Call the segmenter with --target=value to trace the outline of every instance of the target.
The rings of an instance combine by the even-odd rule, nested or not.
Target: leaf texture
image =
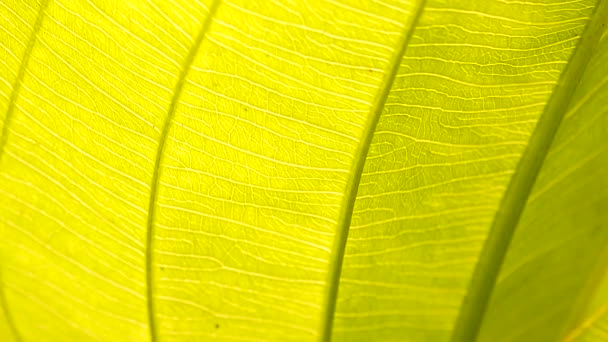
[[[197,1],[29,0],[0,2],[0,116],[0,338],[10,341],[150,340],[155,341],[447,341],[463,323],[458,321],[475,289],[474,273],[485,272],[479,259],[498,212],[510,210],[502,203],[539,122],[547,113],[593,17],[599,24],[595,39],[604,32],[606,5],[596,0],[531,2],[523,1],[371,0],[201,0]],[[587,339],[595,342],[601,335],[601,319],[586,324],[604,302],[599,282],[605,270],[607,176],[606,67],[608,48],[605,34],[584,66],[562,111],[566,113],[529,199],[523,194],[523,214],[513,213],[515,236],[502,267],[496,258],[497,284],[480,323],[480,341]]]
[[[608,105],[606,101],[608,94],[608,69],[605,64],[608,59],[608,41],[604,35],[575,93],[528,202],[497,283],[497,290],[492,299],[482,332],[482,340],[497,341],[535,340],[542,341],[561,340],[572,334],[573,326],[592,299],[606,270],[608,253],[608,179],[607,175],[608,165]],[[508,330],[508,334],[497,332],[499,328]]]

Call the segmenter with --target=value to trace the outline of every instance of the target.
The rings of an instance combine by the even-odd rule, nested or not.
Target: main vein
[[[153,342],[157,340],[157,336],[155,316],[155,306],[153,286],[154,276],[153,258],[154,244],[154,224],[156,211],[155,211],[158,194],[162,164],[166,142],[181,94],[185,84],[189,72],[203,40],[211,24],[221,0],[214,0],[210,7],[204,22],[182,66],[169,107],[157,150],[153,175],[151,183],[151,187],[148,212],[146,244],[146,279],[149,329],[150,333],[150,340]]]
[[[6,115],[4,120],[2,132],[0,134],[0,166],[8,138],[9,129],[15,111],[16,103],[29,62],[36,41],[43,22],[49,2],[49,0],[42,0],[38,14],[27,43],[17,75],[13,84],[12,91],[8,103]],[[10,309],[9,311],[7,300],[4,291],[4,286],[0,286],[0,303],[8,326],[16,341],[20,341],[21,338],[17,330]]]
[[[476,340],[499,273],[515,230],[539,172],[564,115],[567,111],[571,100],[605,27],[608,16],[608,0],[599,2],[577,46],[559,80],[539,120],[507,189],[495,217],[472,278],[470,286],[460,311],[452,337],[452,342],[470,342]]]
[[[327,289],[324,300],[320,331],[320,341],[327,342],[331,340],[332,330],[341,273],[350,224],[359,185],[367,156],[376,126],[383,110],[405,52],[423,11],[426,0],[419,0],[409,21],[405,26],[396,50],[392,56],[378,92],[374,98],[362,137],[354,154],[355,158],[347,183],[338,221],[338,225],[334,241],[328,270]]]

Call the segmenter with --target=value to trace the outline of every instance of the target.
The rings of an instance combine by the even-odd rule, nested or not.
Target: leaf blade
[[[281,5],[271,3],[259,4],[246,1],[231,1],[222,5],[194,64],[192,74],[185,87],[168,145],[168,162],[161,179],[158,228],[160,248],[156,257],[164,271],[158,271],[160,325],[165,334],[183,334],[194,339],[239,336],[269,340],[306,340],[327,338],[327,331],[318,330],[324,317],[329,262],[341,211],[349,178],[372,105],[403,29],[399,13],[375,11],[363,4],[334,2],[307,6],[308,2]],[[187,322],[170,313],[184,311],[197,318]],[[268,31],[279,31],[281,35],[267,35]],[[326,45],[335,49],[318,49]],[[180,290],[180,282],[188,284]]]
[[[557,17],[571,23],[586,21],[584,12],[574,12],[565,6],[559,16],[556,9],[528,3],[470,3],[448,4],[431,1],[402,65],[401,80],[397,81],[392,100],[381,119],[370,155],[373,160],[366,172],[360,191],[358,214],[351,231],[352,236],[343,283],[347,288],[341,315],[341,339],[350,341],[376,339],[389,340],[395,336],[407,336],[420,340],[443,340],[449,338],[481,247],[487,236],[487,231],[534,126],[561,71],[576,43],[569,33],[549,42],[540,42],[533,37],[550,35],[563,29],[555,24]],[[539,65],[530,51],[545,51],[545,45],[567,47],[563,53],[549,54],[550,62]],[[514,98],[510,87],[516,91],[528,91],[538,95],[526,98]],[[570,24],[570,32],[575,37],[582,31],[579,25]],[[512,40],[489,39],[487,35],[504,36]],[[458,72],[468,67],[469,73]],[[374,295],[382,293],[377,300]]]
[[[580,320],[606,269],[605,247],[608,243],[604,209],[608,196],[605,179],[607,143],[605,136],[606,128],[606,108],[605,104],[607,71],[605,64],[608,48],[605,37],[588,55],[590,61],[574,93],[566,114],[556,134],[555,138],[517,229],[497,285],[497,293],[493,296],[485,324],[480,339],[490,341],[527,339],[540,340],[563,340],[575,322]],[[596,39],[600,39],[605,22],[607,7],[605,3],[598,7],[596,27],[600,31]],[[499,324],[510,333],[498,337],[494,331]]]
[[[594,2],[537,3],[525,2],[449,2],[433,0],[414,31],[407,28],[416,1],[228,1],[220,6],[199,49],[194,49],[210,5],[186,1],[133,1],[125,2],[52,0],[14,107],[5,156],[0,162],[0,236],[2,282],[9,308],[26,340],[150,339],[185,340],[329,340],[423,340],[448,340],[481,245],[538,117],[571,54]],[[10,85],[19,67],[2,69],[2,84]],[[346,240],[345,273],[340,275],[341,248]],[[331,319],[336,299],[336,328],[330,335]],[[409,48],[396,64],[395,48]],[[0,36],[14,28],[2,21]],[[19,52],[10,45],[2,45],[2,51]],[[23,2],[1,7],[9,12]],[[376,130],[372,124],[383,108]],[[183,61],[192,61],[192,67],[183,68]]]

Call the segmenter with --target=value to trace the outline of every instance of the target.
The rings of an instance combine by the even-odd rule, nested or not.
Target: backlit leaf
[[[197,0],[4,0],[0,6],[0,341],[230,341],[517,341],[606,340],[605,281],[608,239],[608,8],[606,0],[553,1],[477,0]]]

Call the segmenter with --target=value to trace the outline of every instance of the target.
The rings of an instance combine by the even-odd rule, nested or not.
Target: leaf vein
[[[483,322],[483,318],[489,303],[509,246],[543,163],[551,147],[553,139],[570,106],[573,95],[584,72],[603,33],[602,20],[608,16],[608,1],[601,1],[591,18],[558,82],[552,95],[548,101],[517,167],[494,218],[488,237],[484,245],[457,320],[452,337],[453,342],[476,340]]]
[[[197,36],[187,56],[182,65],[169,107],[168,112],[160,138],[156,155],[150,193],[148,213],[146,241],[146,283],[148,314],[148,319],[151,342],[157,341],[153,284],[154,278],[153,258],[154,246],[154,224],[156,203],[158,198],[158,190],[160,182],[161,166],[167,139],[180,97],[184,87],[189,72],[200,47],[210,27],[221,0],[214,0],[209,9],[207,15]]]
[[[47,7],[50,1],[48,0],[43,0],[40,6],[36,20],[31,32],[26,48],[24,52],[20,66],[12,88],[12,92],[9,99],[7,110],[2,130],[0,134],[0,166],[2,159],[4,150],[8,139],[9,127],[13,117],[22,82],[26,72],[32,52],[40,30],[42,26],[42,22],[45,16]],[[22,341],[21,337],[17,329],[9,308],[4,290],[4,286],[0,286],[0,307],[1,307],[10,330],[16,341]],[[2,281],[2,273],[0,267],[0,284],[5,285]]]
[[[400,68],[401,62],[426,3],[426,0],[420,0],[416,6],[410,20],[404,27],[404,31],[392,56],[378,92],[371,106],[367,124],[361,140],[354,155],[354,160],[345,191],[344,198],[338,220],[338,224],[328,270],[327,289],[324,300],[324,309],[322,313],[319,340],[326,342],[331,341],[332,328],[337,300],[342,266],[348,233],[352,218],[356,196],[367,156],[378,120],[384,108],[395,79]]]

